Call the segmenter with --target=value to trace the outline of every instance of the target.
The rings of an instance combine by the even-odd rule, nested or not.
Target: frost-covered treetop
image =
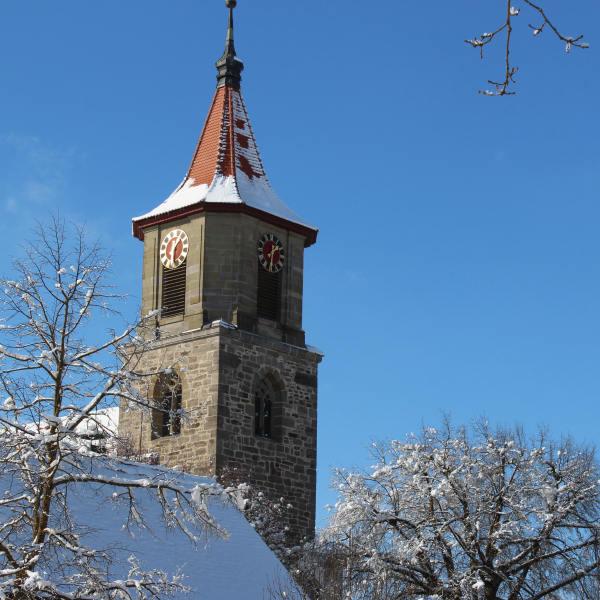
[[[323,537],[338,546],[342,555],[351,557],[352,597],[459,598],[537,599],[560,589],[573,593],[595,584],[599,565],[597,537],[600,528],[599,469],[592,448],[577,445],[568,437],[555,441],[543,429],[534,437],[526,437],[521,427],[493,429],[482,419],[469,428],[454,428],[447,421],[439,431],[428,427],[403,439],[372,444],[373,466],[364,470],[334,469],[333,484],[339,495]]]

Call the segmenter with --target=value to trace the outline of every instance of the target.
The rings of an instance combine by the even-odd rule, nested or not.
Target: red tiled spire
[[[210,185],[217,174],[226,177],[232,176],[237,179],[238,169],[249,178],[266,178],[265,173],[240,90],[228,86],[217,89],[191,164],[183,184],[193,179],[192,187],[204,184]]]
[[[307,246],[315,242],[318,230],[287,207],[277,196],[268,182],[240,90],[241,72],[244,66],[235,53],[233,38],[233,20],[232,9],[235,4],[234,0],[229,0],[230,12],[226,49],[224,55],[216,64],[219,71],[217,90],[214,97],[190,167],[182,183],[166,201],[149,213],[133,220],[134,235],[142,240],[144,227],[159,222],[164,222],[205,210],[245,212],[287,228],[299,231],[306,236]]]
[[[225,88],[219,88],[215,94],[199,140],[189,169],[184,182],[191,177],[197,185],[202,184],[210,185],[214,177],[216,170],[217,161],[219,157],[219,150],[221,134],[222,111]]]

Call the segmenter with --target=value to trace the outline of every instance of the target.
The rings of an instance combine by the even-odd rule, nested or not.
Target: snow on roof
[[[78,487],[78,494],[69,494],[70,511],[79,524],[93,528],[87,545],[96,548],[111,546],[118,549],[121,566],[115,561],[113,577],[127,579],[127,558],[133,554],[140,560],[145,570],[156,569],[175,575],[180,568],[185,577],[183,583],[204,600],[265,600],[267,587],[279,576],[284,579],[289,577],[286,570],[244,517],[231,503],[221,504],[214,502],[209,506],[210,512],[229,533],[228,540],[211,538],[206,545],[193,546],[187,536],[178,530],[166,531],[161,519],[161,506],[141,489],[136,492],[136,500],[141,503],[145,519],[152,525],[152,532],[135,528],[128,532],[123,529],[127,516],[127,507],[116,506],[110,502],[101,502],[97,492],[99,486],[87,485]],[[214,479],[175,472],[167,468],[116,460],[96,459],[96,466],[102,465],[97,472],[106,476],[130,479],[153,479],[162,472],[168,480],[177,474],[179,485],[192,489],[198,484],[214,485]]]
[[[90,414],[90,417],[84,420],[75,430],[79,433],[101,431],[106,437],[112,437],[116,436],[118,432],[119,416],[119,406],[109,408],[101,409]]]
[[[286,574],[283,566],[239,511],[230,503],[223,506],[214,505],[209,509],[231,536],[226,540],[211,539],[206,547],[193,548],[186,536],[176,531],[167,534],[157,526],[154,531],[156,538],[146,532],[141,532],[132,539],[121,531],[124,515],[107,507],[98,508],[93,518],[94,524],[102,523],[104,536],[114,542],[118,541],[125,545],[150,566],[174,573],[180,568],[186,576],[185,584],[207,600],[263,600],[269,581],[273,581],[277,572]],[[134,464],[122,465],[118,468],[134,472],[144,478],[151,470],[153,475],[162,468]],[[214,484],[214,480],[204,477],[182,474],[183,484],[192,488],[198,483]],[[153,522],[159,523],[161,510],[157,503],[145,506],[148,518]],[[86,510],[90,503],[83,502],[82,509]]]
[[[316,227],[304,220],[281,201],[272,188],[266,176],[240,90],[230,87],[222,87],[217,90],[191,165],[184,181],[167,200],[150,212],[133,219],[134,223],[205,202],[210,203],[243,204],[315,231]]]
[[[310,352],[311,352],[319,356],[325,357],[323,356],[325,356],[322,350],[313,346],[307,345],[306,344],[306,349]]]
[[[101,434],[106,438],[114,437],[118,434],[119,416],[119,406],[101,409],[92,412],[75,427],[75,432],[80,435],[91,434]],[[49,429],[51,422],[68,425],[69,420],[76,418],[76,414],[63,417],[53,417],[49,415],[41,415],[40,422],[25,423],[25,430],[36,432],[43,432]]]

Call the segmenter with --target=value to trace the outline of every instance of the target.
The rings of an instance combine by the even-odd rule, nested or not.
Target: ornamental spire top
[[[216,66],[219,72],[217,88],[228,86],[239,89],[241,80],[241,71],[245,68],[242,62],[236,55],[234,44],[233,11],[237,4],[237,0],[226,0],[226,5],[229,9],[229,20],[225,52],[222,57],[217,61]]]

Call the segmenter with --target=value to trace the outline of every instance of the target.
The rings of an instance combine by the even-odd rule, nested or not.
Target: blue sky
[[[236,49],[246,66],[241,87],[266,169],[275,191],[293,210],[320,227],[319,242],[306,253],[304,324],[308,342],[326,353],[320,372],[318,506],[334,500],[327,488],[328,465],[366,464],[365,446],[372,438],[399,437],[425,424],[438,424],[441,411],[450,412],[458,424],[485,412],[491,421],[522,422],[531,431],[540,421],[583,440],[598,442],[600,375],[600,206],[600,121],[598,117],[600,5],[590,0],[545,1],[543,6],[565,35],[585,34],[590,50],[566,49],[548,30],[534,39],[527,23],[541,24],[525,6],[514,24],[512,63],[520,68],[513,98],[487,98],[476,93],[502,74],[502,41],[487,45],[483,60],[463,41],[501,25],[503,2],[400,3],[240,0],[236,12]],[[5,272],[35,219],[58,207],[67,218],[83,223],[114,252],[120,289],[134,296],[127,306],[133,313],[140,293],[142,244],[131,237],[131,218],[151,210],[173,191],[186,173],[215,89],[215,63],[224,48],[227,13],[221,0],[126,0],[38,2],[26,0],[0,5],[0,230],[5,248],[0,265]]]

